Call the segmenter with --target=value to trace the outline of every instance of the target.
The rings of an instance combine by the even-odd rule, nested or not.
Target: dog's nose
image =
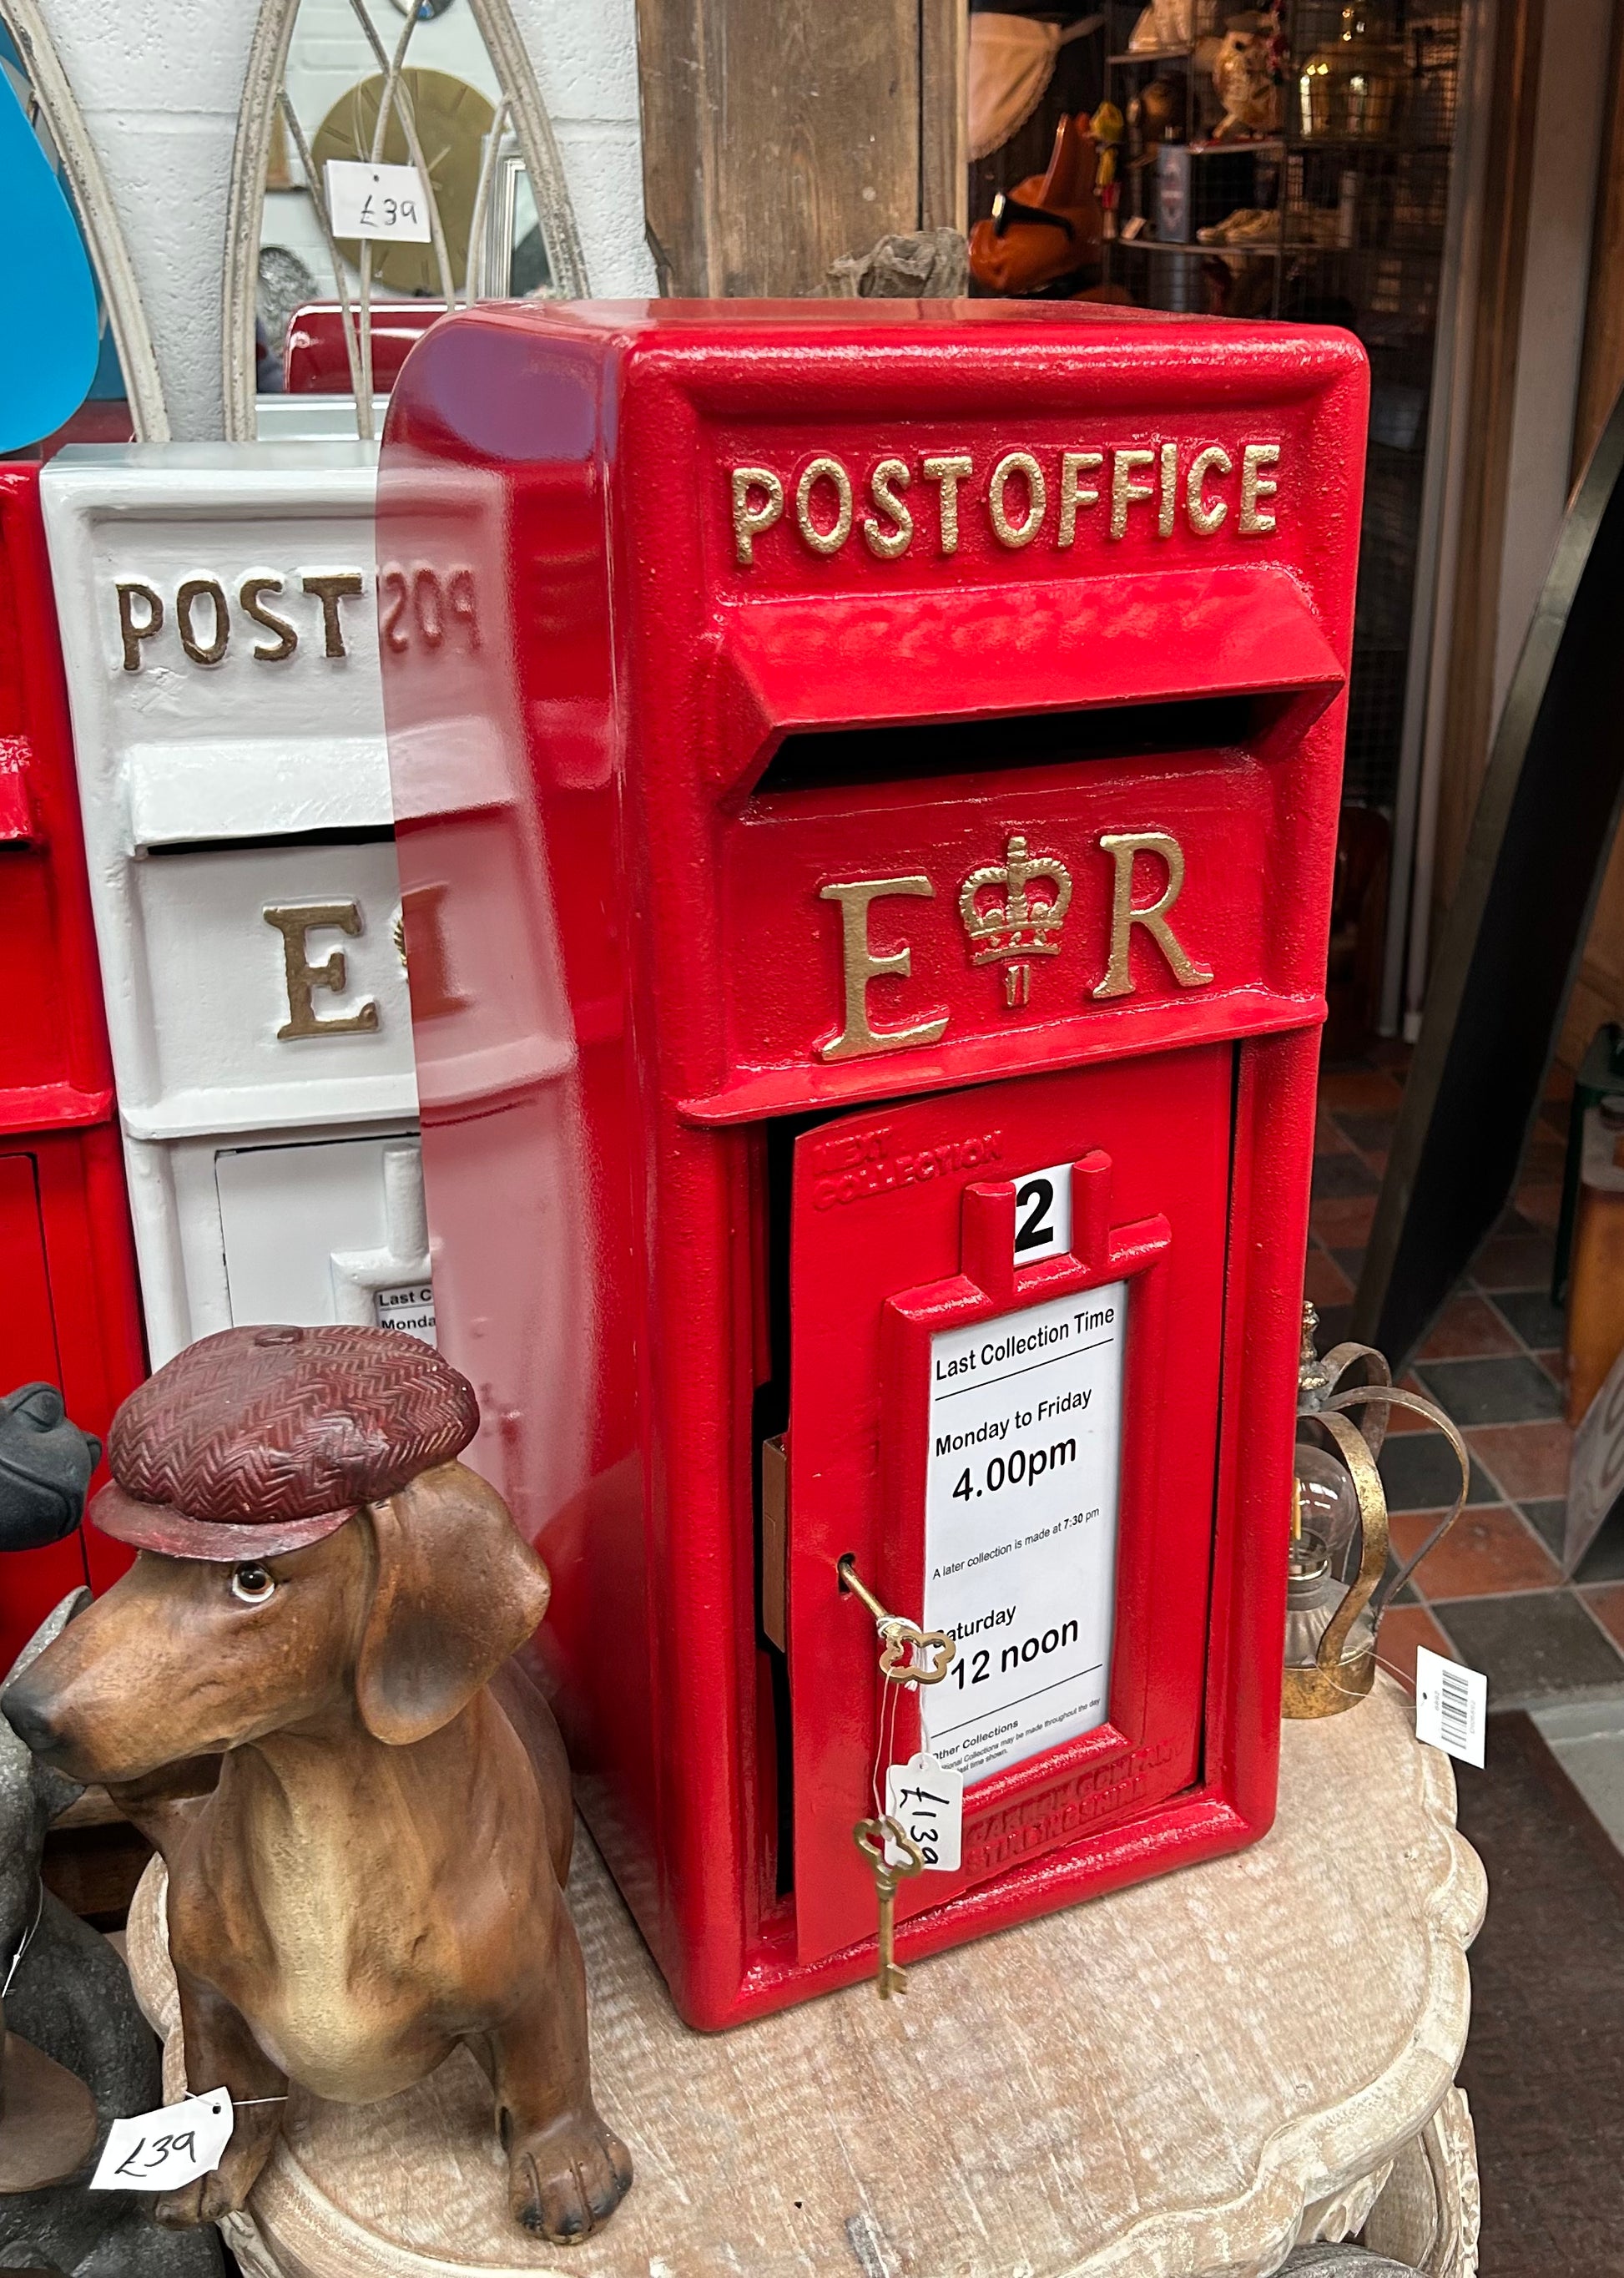
[[[33,1752],[42,1754],[50,1749],[57,1737],[55,1727],[47,1708],[29,1693],[25,1679],[19,1679],[10,1687],[0,1702],[0,1709],[19,1739]]]

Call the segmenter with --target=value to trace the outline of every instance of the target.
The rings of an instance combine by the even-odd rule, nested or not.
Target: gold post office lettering
[[[972,966],[1002,965],[1003,1004],[1011,1011],[1031,1002],[1034,957],[1058,958],[1073,891],[1071,870],[1057,852],[1034,845],[1024,831],[1008,837],[1003,860],[977,866],[957,885],[957,906]],[[1086,994],[1099,1002],[1136,994],[1133,958],[1136,936],[1155,951],[1156,965],[1179,990],[1204,989],[1214,982],[1214,970],[1191,953],[1170,916],[1186,884],[1186,867],[1182,846],[1170,830],[1154,828],[1101,833],[1094,844],[1112,866],[1104,959]],[[839,906],[842,1004],[839,1032],[817,1048],[823,1061],[837,1061],[935,1043],[947,1028],[950,1014],[936,1008],[897,1026],[874,1026],[869,989],[879,979],[912,977],[912,951],[904,940],[890,949],[875,946],[875,903],[936,897],[931,877],[919,873],[827,883],[819,897]],[[903,913],[885,912],[885,931],[896,936]]]
[[[1092,449],[1012,449],[978,456],[966,449],[906,457],[883,455],[863,474],[831,453],[817,453],[791,471],[760,463],[736,463],[726,473],[736,564],[756,568],[762,541],[797,546],[817,557],[831,557],[855,542],[877,562],[892,563],[916,550],[947,557],[958,553],[973,517],[981,517],[996,547],[1016,554],[1034,547],[1065,552],[1094,535],[1109,543],[1139,533],[1166,540],[1182,528],[1201,539],[1268,537],[1277,530],[1283,449],[1278,440],[1236,439],[1232,443],[1161,441],[1153,446],[1105,446]]]

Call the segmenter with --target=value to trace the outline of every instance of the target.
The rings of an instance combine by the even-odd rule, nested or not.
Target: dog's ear
[[[479,1476],[455,1462],[432,1469],[363,1513],[376,1545],[377,1571],[358,1655],[355,1684],[359,1712],[369,1731],[387,1744],[404,1745],[423,1739],[449,1722],[535,1630],[546,1611],[551,1588],[545,1565],[519,1534],[500,1496]]]

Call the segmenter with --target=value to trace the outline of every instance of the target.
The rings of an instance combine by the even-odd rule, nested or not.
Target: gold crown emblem
[[[1005,862],[980,867],[969,874],[961,889],[958,906],[975,964],[1059,953],[1058,937],[1071,895],[1071,879],[1066,866],[1056,857],[1030,854],[1025,836],[1017,833],[1009,837]],[[982,895],[1001,891],[999,901],[982,903]],[[1042,891],[1034,895],[1028,891],[1034,882],[1042,882]]]
[[[1071,878],[1066,867],[1057,857],[1031,854],[1026,837],[1018,832],[1009,837],[1004,863],[986,865],[971,872],[961,885],[959,909],[974,965],[1005,962],[1004,991],[1006,1003],[1010,1008],[1029,1001],[1032,957],[1059,954],[1059,936],[1071,895]],[[997,900],[982,898],[996,893]]]

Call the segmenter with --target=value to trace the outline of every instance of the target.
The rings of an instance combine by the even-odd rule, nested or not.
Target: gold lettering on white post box
[[[959,894],[959,909],[973,964],[1004,963],[1003,990],[1005,1005],[1013,1010],[1030,1002],[1032,957],[1059,955],[1061,929],[1072,895],[1070,871],[1056,856],[1031,854],[1025,836],[1016,833],[1009,837],[1004,863],[978,867],[964,878]],[[1001,898],[984,902],[982,896],[995,892]],[[1042,889],[1034,895],[1027,890],[1036,882]]]
[[[362,577],[356,571],[335,571],[324,573],[308,572],[301,577],[302,590],[319,598],[323,614],[324,653],[327,658],[340,658],[347,654],[339,606],[342,598],[358,596],[365,590]]]
[[[318,1014],[312,996],[318,987],[341,998],[347,987],[347,963],[343,949],[334,948],[319,966],[309,961],[307,936],[312,932],[333,928],[352,937],[361,936],[365,925],[357,903],[264,906],[263,921],[281,933],[289,1018],[277,1031],[278,1041],[324,1036],[377,1032],[380,1023],[377,1003],[369,997],[348,1014]]]
[[[210,666],[220,662],[226,653],[230,634],[230,611],[225,592],[218,582],[210,577],[187,580],[179,585],[176,598],[176,623],[184,652],[193,662]],[[194,613],[199,600],[207,600],[213,627],[208,642],[198,637]]]
[[[1155,829],[1102,835],[1099,844],[1115,864],[1109,954],[1106,975],[1092,993],[1096,1000],[1135,993],[1129,963],[1132,928],[1141,925],[1155,943],[1181,987],[1191,990],[1211,983],[1214,972],[1191,959],[1175,936],[1167,918],[1183,887],[1186,872],[1185,857],[1178,840],[1167,831]],[[1135,906],[1132,898],[1135,862],[1141,852],[1155,855],[1166,865],[1167,877],[1161,895],[1151,904]]]
[[[244,612],[253,623],[275,637],[272,644],[256,640],[251,652],[255,661],[266,662],[280,662],[294,654],[299,640],[294,625],[266,607],[263,596],[282,592],[285,581],[272,572],[245,577],[239,589],[239,600]]]
[[[934,1043],[948,1026],[947,1013],[906,1028],[876,1030],[870,1023],[867,1001],[869,982],[888,975],[905,976],[911,971],[911,951],[905,945],[893,952],[875,954],[869,939],[869,908],[874,899],[892,896],[934,897],[934,886],[926,875],[914,875],[830,883],[820,890],[820,898],[841,905],[844,1022],[841,1036],[819,1049],[821,1059],[831,1061]]]
[[[137,672],[141,665],[141,644],[157,635],[164,621],[164,603],[156,589],[142,580],[118,580],[116,587],[124,671]],[[136,603],[141,604],[141,616],[136,616]]]

